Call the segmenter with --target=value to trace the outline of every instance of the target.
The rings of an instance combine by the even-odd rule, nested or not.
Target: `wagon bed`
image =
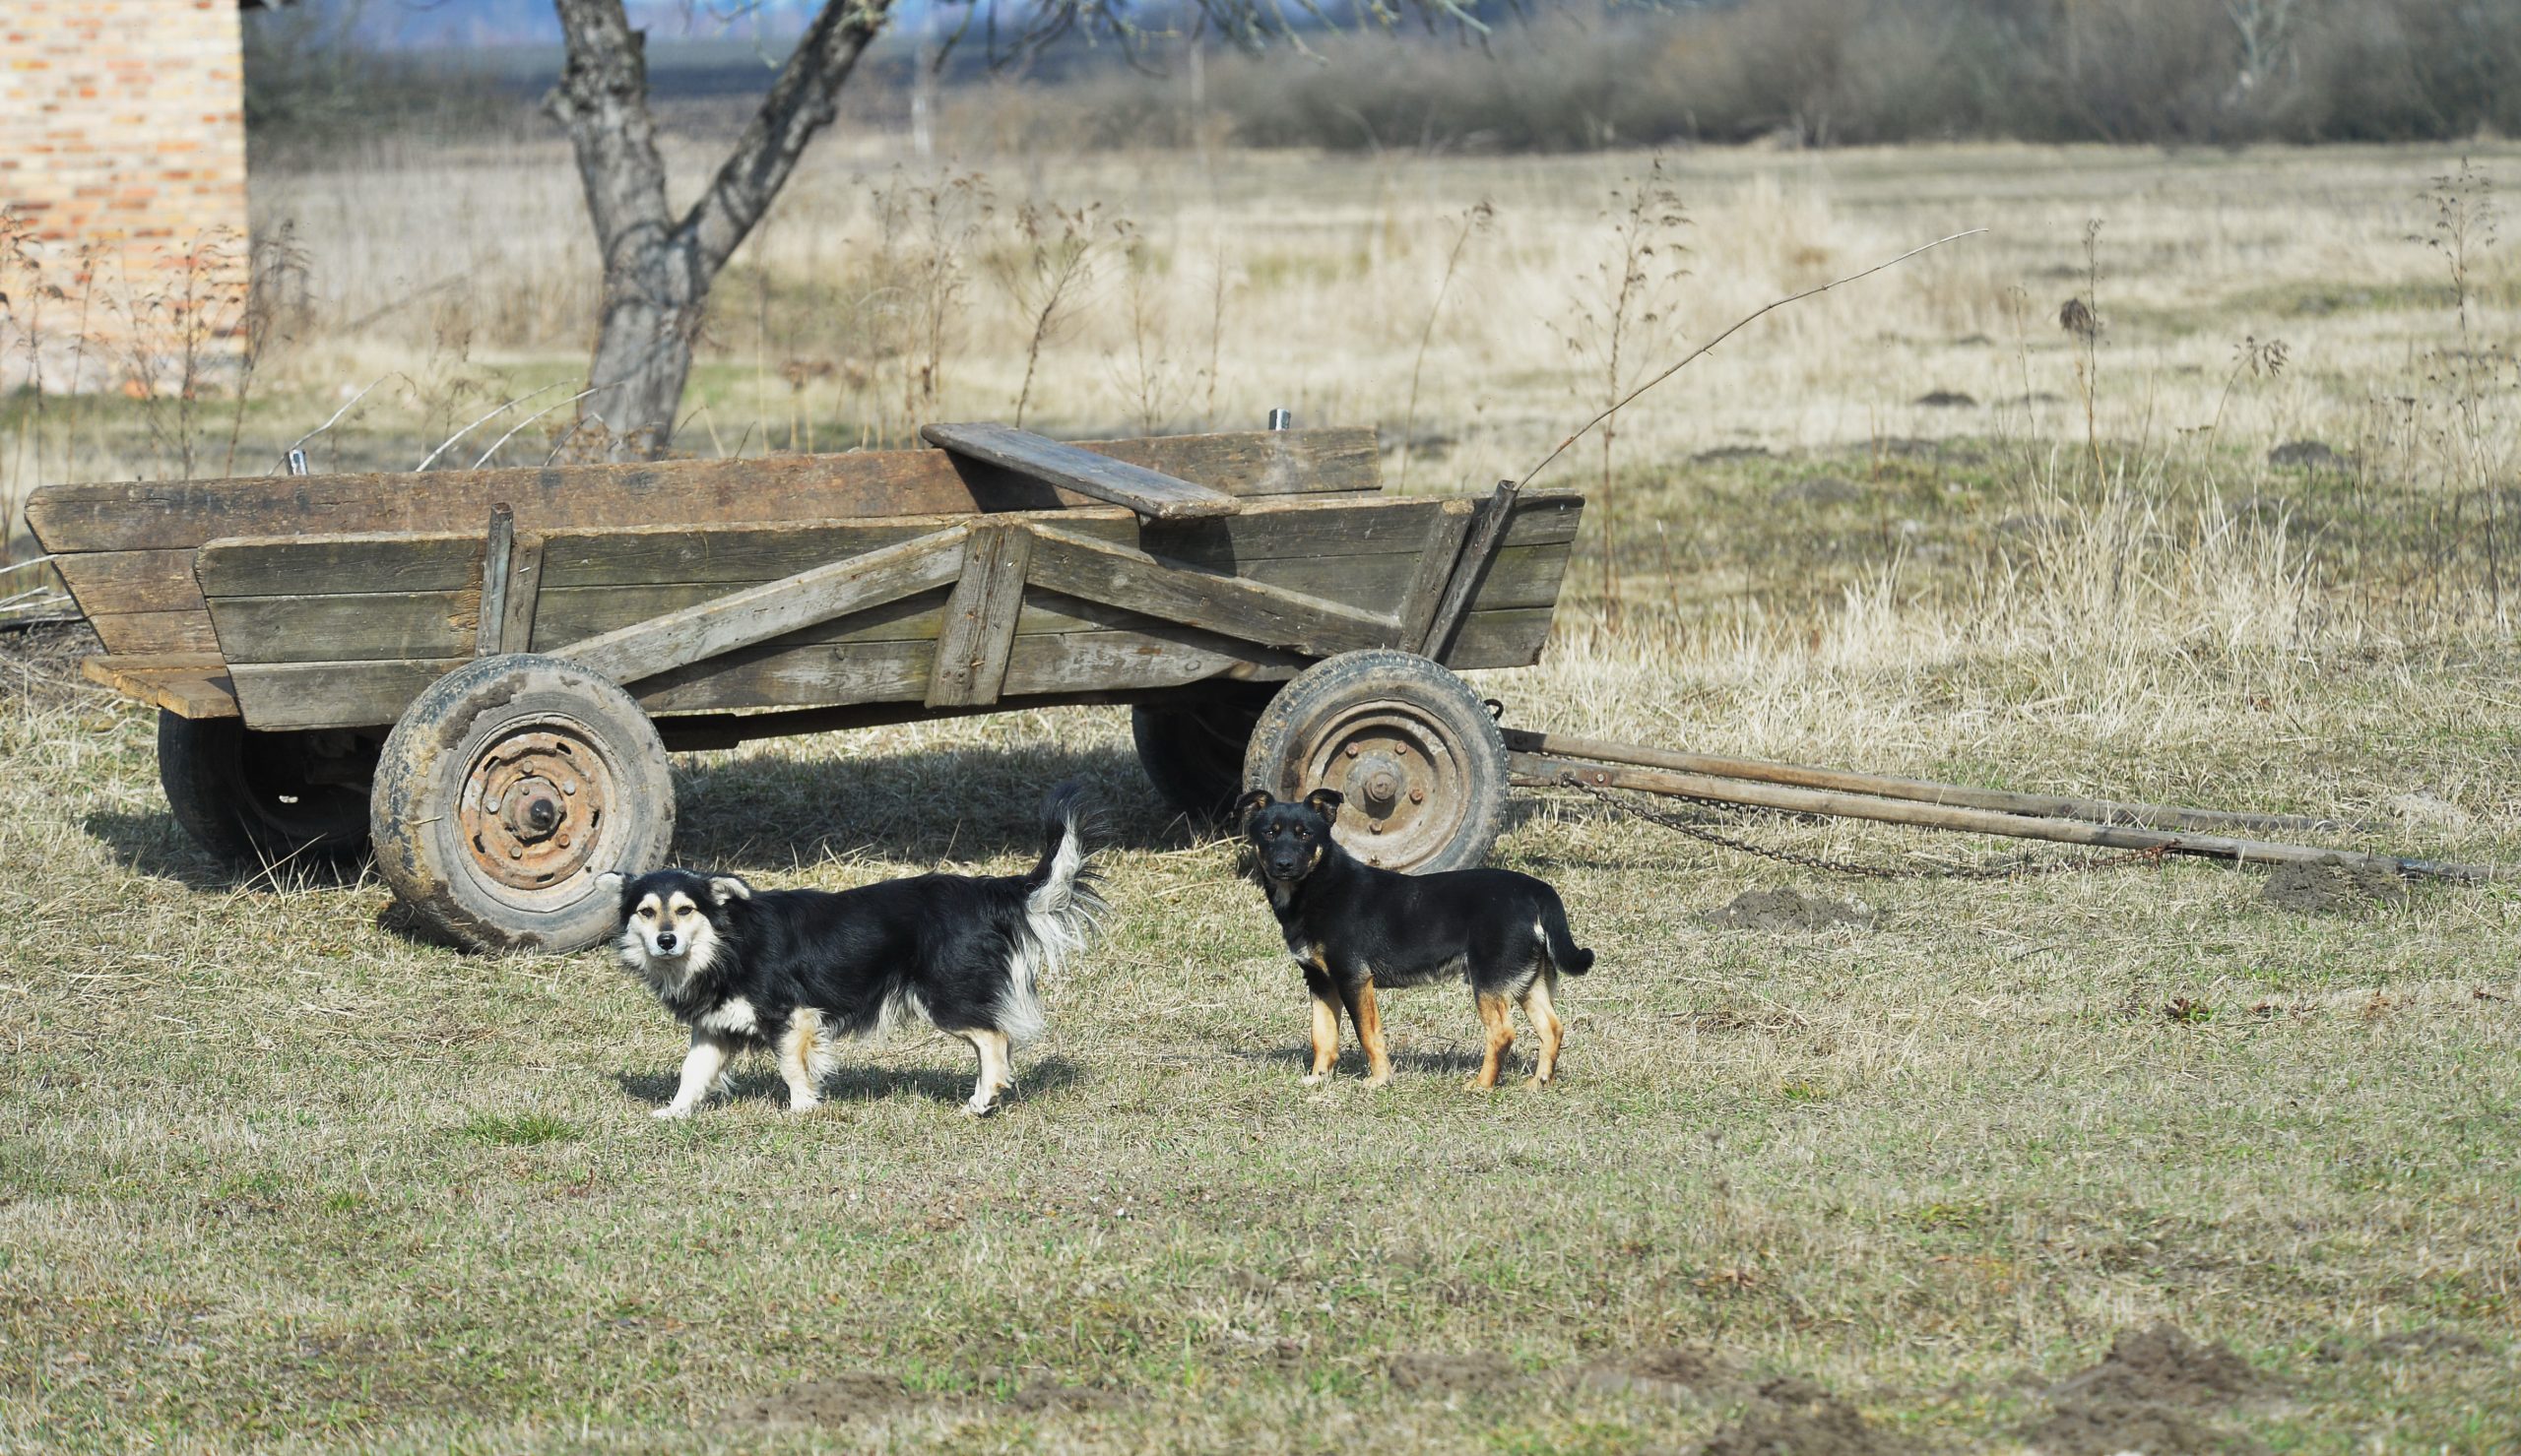
[[[764,460],[46,487],[30,502],[29,519],[107,652],[85,665],[93,679],[161,710],[161,778],[184,828],[217,852],[261,857],[375,849],[386,879],[457,937],[479,944],[570,944],[602,918],[587,889],[599,871],[662,858],[673,816],[663,751],[878,722],[1053,704],[1127,703],[1149,776],[1182,808],[1214,810],[1249,779],[1350,783],[1367,804],[1368,856],[1403,868],[1476,861],[1493,838],[1507,773],[1497,728],[1452,669],[1528,665],[1541,652],[1583,506],[1572,492],[1402,498],[1382,493],[1374,431],[1289,430],[1064,444],[997,425],[935,425],[935,448]],[[436,891],[471,874],[488,898],[469,910],[436,903]],[[1336,691],[1277,692],[1310,672]]]

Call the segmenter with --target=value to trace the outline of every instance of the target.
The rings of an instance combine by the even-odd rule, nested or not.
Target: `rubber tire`
[[[1289,681],[1263,712],[1250,738],[1243,775],[1248,789],[1265,790],[1278,799],[1296,799],[1319,785],[1302,782],[1313,747],[1340,716],[1378,699],[1406,713],[1457,759],[1465,797],[1454,831],[1430,851],[1407,862],[1387,861],[1386,867],[1415,874],[1468,868],[1484,863],[1502,828],[1506,798],[1511,783],[1508,753],[1497,721],[1464,679],[1431,659],[1398,650],[1377,649],[1340,654],[1318,664]],[[1343,810],[1334,823],[1334,836],[1352,852],[1363,855],[1370,841],[1364,815]]]
[[[1184,706],[1138,706],[1132,709],[1131,728],[1136,754],[1142,769],[1167,803],[1197,821],[1226,818],[1242,787],[1246,752],[1252,732],[1271,696],[1265,689],[1249,694],[1249,701],[1202,701]]]
[[[569,662],[537,655],[511,654],[477,660],[439,678],[408,707],[386,740],[372,785],[370,826],[379,873],[411,911],[460,944],[483,951],[566,953],[608,939],[616,929],[619,902],[595,884],[605,870],[635,876],[665,863],[676,818],[669,761],[656,728],[633,698],[613,682]],[[529,892],[495,884],[483,873],[465,841],[458,807],[473,767],[494,743],[553,724],[565,725],[597,750],[615,782],[599,833],[608,836],[567,878]]]
[[[249,864],[340,862],[356,858],[369,843],[366,801],[354,788],[308,783],[300,766],[304,734],[248,731],[236,718],[190,720],[162,709],[158,728],[158,757],[162,787],[176,822],[197,845],[222,860]]]

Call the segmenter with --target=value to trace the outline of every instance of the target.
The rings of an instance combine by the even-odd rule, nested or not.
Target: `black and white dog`
[[[1466,980],[1485,1032],[1483,1063],[1471,1085],[1493,1089],[1514,1037],[1508,1008],[1519,1003],[1541,1043],[1531,1085],[1544,1088],[1554,1078],[1565,1033],[1553,1001],[1561,975],[1584,975],[1595,962],[1594,952],[1576,946],[1560,897],[1549,884],[1519,872],[1487,868],[1410,875],[1363,864],[1338,846],[1330,830],[1343,795],[1321,788],[1298,802],[1280,802],[1264,790],[1245,792],[1235,807],[1286,944],[1302,970],[1313,1003],[1312,1065],[1307,1086],[1326,1079],[1336,1058],[1340,1010],[1345,1009],[1369,1057],[1370,1085],[1388,1082],[1391,1070],[1375,999],[1376,989]]]
[[[749,1046],[774,1051],[795,1111],[817,1106],[819,1085],[834,1063],[836,1039],[864,1035],[909,1011],[973,1044],[979,1058],[978,1080],[964,1110],[978,1117],[994,1111],[998,1094],[1013,1087],[1009,1048],[1040,1034],[1039,979],[1080,948],[1103,906],[1079,830],[1079,793],[1073,785],[1055,791],[1045,804],[1041,858],[1022,876],[978,877],[934,873],[840,892],[756,890],[739,877],[668,868],[625,881],[617,874],[603,877],[620,896],[623,928],[615,944],[619,958],[691,1032],[678,1093],[655,1116],[685,1117],[722,1081],[732,1055]]]

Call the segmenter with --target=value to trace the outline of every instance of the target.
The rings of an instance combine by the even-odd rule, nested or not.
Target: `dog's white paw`
[[[966,1102],[961,1108],[965,1114],[975,1118],[985,1118],[995,1113],[998,1105],[994,1100],[975,1099]]]
[[[1308,1087],[1320,1086],[1327,1080],[1327,1073],[1307,1073],[1301,1080],[1301,1085]]]
[[[820,1097],[807,1098],[799,1098],[792,1095],[788,1109],[793,1113],[800,1113],[812,1110],[822,1106]]]
[[[661,1120],[678,1120],[688,1117],[693,1109],[688,1106],[677,1104],[656,1108],[651,1111],[651,1117]]]

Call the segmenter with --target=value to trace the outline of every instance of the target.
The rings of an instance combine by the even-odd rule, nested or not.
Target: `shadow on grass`
[[[213,892],[244,891],[285,895],[309,890],[342,889],[365,880],[370,860],[365,854],[344,856],[310,855],[272,862],[247,864],[226,862],[196,846],[168,812],[93,811],[81,817],[81,828],[104,847],[117,862],[138,875],[174,881],[194,890]]]
[[[930,1101],[959,1106],[969,1098],[978,1067],[962,1070],[939,1067],[888,1068],[845,1063],[824,1079],[821,1090],[824,1103],[873,1103],[906,1091]],[[1082,1081],[1081,1068],[1067,1057],[1052,1054],[1035,1061],[1016,1063],[1014,1091],[1002,1095],[1002,1104],[1066,1090]],[[784,1108],[789,1099],[785,1081],[766,1071],[748,1069],[735,1074],[722,1102],[763,1102]],[[616,1074],[615,1081],[632,1100],[653,1108],[665,1106],[677,1092],[678,1078],[672,1073],[624,1073]]]
[[[1074,748],[1048,741],[1015,747],[970,746],[842,757],[787,755],[775,751],[707,759],[678,774],[678,831],[673,855],[685,863],[755,869],[859,854],[923,866],[1038,853],[1043,798],[1059,784],[1075,779],[1085,786],[1090,846],[1137,851],[1181,849],[1208,834],[1160,799],[1128,749],[1115,747]]]
[[[1466,1050],[1393,1050],[1390,1056],[1394,1073],[1451,1073],[1466,1076],[1480,1069],[1482,1056]],[[1291,1077],[1299,1078],[1311,1070],[1312,1054],[1309,1045],[1293,1044],[1285,1046],[1260,1050],[1242,1050],[1229,1053],[1237,1059],[1286,1069]],[[1364,1078],[1368,1073],[1368,1060],[1362,1048],[1344,1043],[1333,1070],[1335,1076]]]

